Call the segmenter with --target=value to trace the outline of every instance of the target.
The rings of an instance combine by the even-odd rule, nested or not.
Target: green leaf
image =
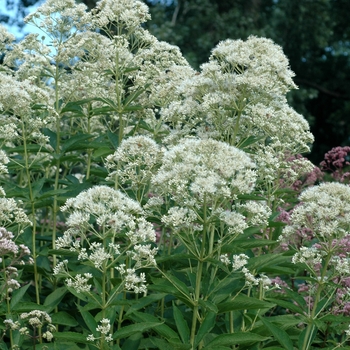
[[[298,345],[299,349],[306,349],[310,347],[304,347],[304,343],[311,345],[317,333],[318,329],[317,327],[313,326],[312,325],[312,329],[310,333],[307,333],[308,329],[308,327],[305,328],[301,333],[298,340]],[[306,336],[308,336],[307,340],[306,337]]]
[[[258,136],[250,136],[245,139],[237,145],[237,148],[242,149],[243,149],[261,140],[266,138],[265,134],[264,136],[256,137]]]
[[[23,299],[23,297],[30,286],[30,284],[28,284],[16,290],[12,293],[10,304],[10,309],[14,309],[19,302]]]
[[[190,332],[188,325],[186,321],[183,316],[182,312],[179,310],[177,306],[173,304],[172,310],[173,308],[173,313],[176,325],[180,336],[184,344],[189,342]]]
[[[266,246],[273,245],[277,243],[276,241],[263,239],[256,239],[252,238],[250,239],[242,239],[234,240],[233,244],[224,245],[222,249],[222,253],[230,253],[238,251],[243,251],[249,249]]]
[[[262,309],[269,309],[275,306],[275,304],[257,299],[253,297],[249,297],[243,294],[240,294],[236,296],[236,297],[229,301],[217,305],[218,307],[219,313],[222,313],[230,311],[239,310]]]
[[[43,134],[46,136],[48,136],[50,141],[49,140],[51,147],[55,150],[56,150],[57,144],[57,133],[56,133],[51,130],[47,128],[44,128],[43,130]]]
[[[84,100],[80,100],[66,103],[66,105],[61,109],[61,113],[70,112],[82,112],[82,110],[81,106],[92,101],[92,99],[82,99]]]
[[[87,340],[87,336],[80,333],[70,332],[56,332],[52,335],[54,335],[54,339],[67,341],[75,343],[92,344],[90,343],[92,342]]]
[[[140,332],[144,332],[150,329],[154,329],[159,326],[163,324],[163,322],[142,322],[136,324],[125,326],[118,330],[113,334],[113,339],[120,339],[129,337],[134,334]]]
[[[181,342],[180,338],[179,338],[177,333],[165,324],[160,324],[160,326],[156,327],[154,330],[157,334],[169,340],[172,339],[177,339],[179,343],[180,342]],[[138,312],[134,312],[129,318],[135,322],[140,322],[140,321],[157,323],[158,322],[159,322],[158,318],[152,315],[146,313]]]
[[[151,337],[150,339],[153,344],[155,345],[158,350],[187,350],[191,349],[191,345],[190,344],[186,344],[178,343],[170,341],[168,342],[162,339]]]
[[[108,147],[104,146],[97,149],[93,152],[93,156],[94,158],[105,157],[113,153],[113,149],[112,151],[110,147]]]
[[[126,316],[130,315],[131,314],[136,311],[137,311],[146,306],[165,297],[168,294],[162,293],[158,293],[160,294],[152,294],[148,296],[138,299],[127,311],[125,315]]]
[[[144,107],[141,105],[132,105],[130,106],[130,105],[123,108],[123,112],[127,112],[134,111],[142,110]]]
[[[199,302],[199,306],[200,305],[206,310],[208,310],[215,313],[216,314],[218,313],[218,309],[216,305],[213,303],[207,300],[200,299],[198,302]]]
[[[237,344],[242,345],[254,344],[255,343],[264,341],[269,339],[269,337],[262,336],[254,333],[235,333],[231,334],[222,334],[213,339],[203,350],[215,350],[217,346],[229,346]]]
[[[135,91],[126,98],[123,102],[124,108],[122,109],[126,110],[127,107],[132,107],[128,105],[133,101],[145,91],[151,84],[149,83],[142,88],[140,88]]]
[[[40,197],[38,196],[46,180],[45,178],[41,178],[33,183],[32,184],[33,197],[35,198]]]
[[[62,154],[67,153],[65,152],[81,149],[81,143],[84,141],[92,138],[92,135],[88,134],[77,134],[65,141],[65,142],[62,146]]]
[[[241,200],[258,200],[267,201],[267,199],[265,197],[257,195],[251,194],[241,194],[243,195],[238,195],[237,198]]]
[[[272,265],[278,265],[284,263],[290,263],[291,258],[288,256],[283,255],[283,253],[281,254],[271,254],[261,255],[257,257],[250,258],[248,264],[249,271],[250,270],[255,270],[255,268],[258,272],[262,272],[264,267],[268,267]]]
[[[272,323],[267,320],[266,318],[260,317],[260,319],[268,330],[270,331],[275,338],[284,348],[288,350],[292,350],[294,349],[293,344],[288,334],[282,329],[276,326]]]
[[[171,294],[177,296],[181,300],[185,302],[189,306],[194,306],[190,295],[187,286],[177,278],[173,276],[170,270],[167,274],[167,279],[163,278],[152,278],[153,284],[149,286],[150,289],[155,290],[162,292]]]
[[[209,312],[205,317],[199,328],[195,338],[195,347],[197,347],[200,342],[206,334],[208,334],[215,325],[215,321],[216,319],[217,313],[213,312]]]
[[[302,315],[304,314],[304,310],[298,306],[293,303],[283,300],[275,298],[266,298],[266,300],[270,301],[284,308],[294,312]]]
[[[60,302],[62,300],[64,296],[67,292],[67,288],[64,286],[59,288],[58,288],[46,297],[44,304],[48,309],[49,310],[48,312],[52,311]]]
[[[123,343],[122,350],[138,350],[141,342],[142,334],[141,332],[137,332],[131,336]]]
[[[109,131],[107,131],[107,136],[110,142],[116,151],[117,147],[118,149],[119,143],[119,135],[115,133],[113,133]]]
[[[38,305],[37,303],[33,302],[18,302],[14,308],[11,308],[12,311],[21,312],[28,312],[34,310],[38,310],[47,312],[47,308],[46,307],[42,305]]]
[[[86,311],[79,305],[77,305],[78,308],[80,313],[83,318],[85,323],[92,334],[96,337],[98,337],[98,333],[96,329],[98,325],[96,321],[92,315],[87,311]]]
[[[78,326],[78,323],[75,318],[66,312],[64,311],[58,311],[57,313],[53,313],[51,317],[52,319],[52,323],[55,324],[67,326],[72,327]]]

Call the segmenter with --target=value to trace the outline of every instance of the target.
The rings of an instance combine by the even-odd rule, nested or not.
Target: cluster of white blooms
[[[194,225],[198,219],[197,215],[195,211],[189,208],[184,207],[184,208],[173,206],[168,211],[166,215],[163,215],[161,219],[163,223],[169,227],[171,227],[176,230],[180,230],[184,228],[187,229],[201,230],[203,226],[199,225]]]
[[[77,4],[75,0],[47,0],[45,3],[38,7],[34,13],[28,15],[24,20],[26,23],[30,22],[36,25],[47,33],[53,38],[60,40],[64,35],[67,36],[71,35],[78,30],[84,30],[91,27],[91,14],[86,11],[87,7],[83,4]]]
[[[294,208],[290,218],[291,223],[284,228],[280,241],[288,241],[289,237],[297,234],[304,229],[308,229],[312,231],[314,236],[321,242],[330,242],[334,239],[341,239],[350,234],[350,187],[344,184],[334,182],[330,183],[323,183],[317,186],[310,187],[303,192],[299,197],[301,204]]]
[[[137,271],[133,268],[126,268],[125,264],[121,264],[121,265],[116,267],[116,270],[118,270],[123,279],[125,289],[129,291],[132,291],[137,294],[143,293],[144,295],[147,293],[147,289],[146,278],[145,273],[140,273],[140,276],[136,275],[135,271]]]
[[[69,278],[66,279],[66,283],[68,287],[72,288],[78,293],[89,293],[91,289],[92,285],[87,282],[93,277],[91,273],[87,273],[82,274],[84,275],[78,274],[73,277]]]
[[[97,4],[96,8],[92,11],[94,16],[93,17],[93,22],[96,27],[103,28],[108,27],[108,25],[113,24],[120,28],[130,32],[134,30],[142,24],[151,18],[149,14],[147,5],[140,1],[136,0],[121,0],[117,1],[111,0],[100,0]]]
[[[51,48],[39,39],[39,34],[30,33],[23,40],[13,45],[12,50],[4,57],[4,64],[9,67],[16,67],[15,76],[20,80],[30,79],[38,76],[45,70],[47,74],[53,71],[52,69],[50,53],[51,53]],[[40,82],[36,80],[34,84],[36,85]],[[41,84],[42,88],[46,84]],[[49,74],[53,76],[53,73]],[[47,84],[47,79],[45,79],[45,80]]]
[[[155,266],[156,264],[155,256],[157,253],[158,249],[156,248],[152,248],[150,244],[146,245],[135,245],[132,252],[131,251],[131,256],[134,261],[136,261],[135,267],[137,268],[144,267]]]
[[[238,147],[245,145],[252,155],[252,159],[256,164],[260,182],[264,182],[263,189],[272,184],[279,187],[279,176],[293,183],[297,178],[299,174],[294,171],[296,165],[288,163],[287,152],[295,154],[309,151],[313,138],[306,120],[289,106],[285,94],[292,88],[296,88],[292,79],[294,75],[281,48],[270,40],[265,38],[249,37],[246,41],[238,40],[227,40],[218,44],[213,51],[208,63],[202,65],[200,73],[183,80],[178,86],[176,92],[177,98],[161,109],[161,117],[172,126],[171,133],[164,141],[170,144],[176,143],[185,135],[194,134],[203,139],[212,138],[223,141]],[[311,163],[304,159],[300,161],[304,168],[310,169]]]
[[[81,193],[76,197],[68,199],[61,210],[70,214],[67,220],[68,230],[56,240],[56,249],[68,248],[72,251],[78,253],[78,261],[89,261],[93,267],[103,272],[108,268],[115,266],[116,261],[124,260],[128,258],[129,262],[134,261],[133,268],[125,270],[122,263],[122,268],[117,268],[121,275],[126,289],[135,291],[137,293],[146,293],[144,273],[138,277],[135,272],[137,269],[156,265],[155,256],[158,250],[145,242],[155,242],[156,236],[152,224],[146,221],[143,215],[144,213],[139,203],[131,199],[119,191],[106,186],[96,186]],[[90,273],[71,275],[66,260],[57,264],[54,268],[54,274],[66,277],[67,286],[73,288],[79,293],[89,293],[92,286],[87,282],[93,277]],[[119,243],[114,243],[115,239]]]
[[[5,27],[0,24],[0,54],[2,54],[5,52],[15,39],[16,39],[14,35],[8,32]]]
[[[117,179],[117,182],[123,184],[128,184],[133,189],[137,190],[149,183],[151,177],[160,165],[163,153],[159,145],[152,139],[146,136],[140,135],[124,139],[121,143],[116,152],[110,155],[106,159],[106,167],[109,172],[109,176],[106,178],[112,180]]]
[[[319,285],[331,280],[341,288],[344,276],[348,276],[350,272],[350,266],[348,258],[348,242],[350,235],[350,186],[335,182],[330,182],[307,188],[299,197],[300,203],[293,210],[290,216],[289,221],[283,230],[279,240],[285,246],[290,245],[296,252],[292,258],[292,263],[300,263],[304,265],[311,276],[319,281]],[[311,280],[307,282],[308,288],[316,287]],[[304,246],[301,246],[301,241]]]
[[[45,324],[46,326],[46,331],[42,333],[42,337],[46,339],[47,341],[51,341],[53,338],[53,334],[51,333],[56,331],[56,327],[52,324],[52,320],[50,316],[46,312],[39,310],[32,310],[32,311],[20,314],[21,323],[23,322],[28,324],[31,328],[36,329],[42,329]],[[29,331],[27,327],[25,327],[27,326],[23,327],[19,330],[21,334],[29,334]]]
[[[182,141],[181,144],[174,146],[165,152],[162,165],[159,170],[151,180],[160,193],[164,195],[170,195],[177,203],[186,206],[202,206],[204,197],[209,203],[213,203],[217,198],[227,198],[234,199],[237,194],[246,193],[250,193],[254,188],[256,176],[254,171],[255,165],[245,153],[225,143],[209,139],[203,140],[187,138]]]
[[[240,254],[238,255],[234,255],[232,259],[232,264],[233,270],[238,270],[244,267],[248,262],[249,257],[245,254]]]
[[[348,257],[345,257],[333,256],[331,260],[331,262],[335,265],[333,265],[336,272],[341,276],[349,276],[350,272],[350,262]]]
[[[245,216],[237,212],[233,211],[224,211],[220,213],[219,217],[228,227],[228,233],[232,235],[234,235],[242,233],[248,226]]]
[[[26,245],[16,243],[14,234],[5,228],[0,226],[0,262],[3,267],[0,277],[0,303],[5,299],[9,299],[12,292],[21,286],[18,280],[19,274],[18,269],[13,265],[24,265],[27,263],[31,264],[33,261],[29,254],[31,254],[29,249]],[[13,212],[13,207],[8,213],[4,207],[4,212],[0,214],[2,224],[6,224],[10,225],[17,220],[20,227],[28,223],[28,219],[22,210],[18,215]],[[6,198],[0,198],[0,205],[6,205]],[[13,204],[13,200],[9,199],[9,204]],[[17,207],[15,210],[19,210]]]
[[[28,217],[23,209],[18,206],[22,203],[18,203],[12,198],[5,198],[1,196],[4,194],[0,194],[0,227],[7,227],[14,224],[18,224],[19,231],[23,230],[26,227],[32,224]]]
[[[104,318],[100,320],[100,324],[97,326],[96,331],[100,333],[105,336],[104,339],[106,342],[110,342],[114,340],[113,339],[112,334],[109,333],[111,329],[111,327],[110,320],[105,318]],[[96,337],[92,334],[91,334],[87,336],[87,340],[90,341],[94,341],[100,339],[100,337]]]
[[[48,101],[49,96],[47,91],[38,87],[33,84],[31,80],[27,80],[19,82],[11,76],[0,72],[0,110],[2,113],[11,112],[15,113],[16,115],[23,116],[27,114],[31,113],[31,106],[34,102],[37,103],[44,103]]]
[[[213,51],[210,60],[214,61],[220,72],[232,74],[235,81],[238,86],[250,89],[260,89],[271,93],[280,94],[284,94],[292,88],[296,87],[292,79],[295,74],[290,70],[288,60],[284,54],[282,48],[274,43],[269,39],[250,36],[246,41],[229,39],[219,43]]]
[[[304,263],[313,269],[315,266],[319,266],[322,262],[322,256],[318,250],[314,247],[309,247],[311,248],[305,247],[300,247],[299,251],[293,255],[292,260],[294,264],[300,263]]]
[[[68,199],[61,209],[63,212],[67,212],[74,215],[75,220],[68,218],[69,226],[78,230],[82,229],[85,233],[86,227],[82,227],[83,223],[88,227],[92,226],[90,223],[90,216],[94,217],[98,224],[114,229],[116,231],[121,230],[124,228],[135,229],[137,225],[135,221],[136,217],[142,214],[142,209],[139,204],[122,193],[107,186],[100,185],[102,186],[95,186],[92,188],[79,194],[77,197]]]
[[[238,209],[246,211],[247,221],[251,226],[267,226],[268,224],[268,219],[272,213],[271,209],[267,206],[265,202],[261,201],[247,201],[246,203],[237,205]]]

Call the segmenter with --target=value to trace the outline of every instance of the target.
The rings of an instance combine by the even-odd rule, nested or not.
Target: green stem
[[[36,223],[35,206],[35,202],[33,190],[32,186],[31,177],[29,166],[29,156],[28,152],[27,143],[26,132],[24,123],[22,120],[22,130],[23,142],[24,152],[25,168],[27,179],[27,183],[29,190],[29,195],[31,206],[32,224],[32,249],[34,273],[34,279],[36,295],[36,302],[39,306],[40,302],[39,283],[39,278],[37,266],[36,240]]]
[[[199,301],[201,293],[201,285],[203,269],[204,260],[206,252],[207,236],[207,229],[208,231],[207,222],[207,207],[206,198],[204,195],[203,206],[203,231],[201,247],[200,256],[198,260],[196,279],[196,283],[194,299],[194,305],[192,319],[191,331],[190,342],[191,346],[191,350],[195,350],[195,339],[197,324],[197,320],[199,320]],[[199,349],[203,348],[199,344]]]
[[[313,324],[314,319],[315,319],[317,307],[320,300],[321,293],[324,288],[324,283],[325,277],[329,263],[331,258],[331,254],[328,254],[326,258],[324,266],[323,266],[319,282],[317,288],[316,295],[314,301],[313,308],[310,315],[309,320],[304,338],[303,345],[301,350],[307,350],[310,348],[311,342],[311,337],[310,337],[315,326]]]

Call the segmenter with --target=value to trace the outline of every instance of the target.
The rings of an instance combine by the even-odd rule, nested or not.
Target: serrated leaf
[[[96,329],[97,327],[97,323],[93,316],[87,311],[86,311],[79,305],[77,305],[78,308],[80,313],[83,318],[85,323],[90,331],[94,336],[94,337],[98,337],[98,333]]]
[[[127,339],[125,341],[121,349],[124,350],[138,350],[141,342],[142,337],[142,333],[140,332],[134,334]]]
[[[217,345],[218,346],[229,346],[238,344],[239,345],[245,345],[252,344],[268,340],[270,337],[263,336],[253,333],[234,333],[232,334],[222,334],[213,339],[203,350],[215,350]]]
[[[30,286],[30,284],[28,284],[16,290],[12,293],[10,304],[10,308],[13,309],[14,309],[19,302],[23,299],[23,297]]]
[[[178,332],[184,344],[189,342],[190,332],[189,327],[186,321],[183,316],[182,312],[179,310],[177,306],[173,304],[173,313],[176,326],[177,326]]]
[[[266,300],[270,301],[284,308],[294,312],[302,315],[304,314],[304,310],[298,306],[290,302],[283,300],[275,298],[266,298]]]
[[[118,149],[119,143],[119,135],[115,133],[110,132],[112,131],[107,131],[107,136],[110,142],[116,151],[117,147]]]
[[[257,142],[266,138],[265,134],[264,136],[256,137],[258,136],[250,136],[245,139],[237,145],[237,148],[242,149],[243,149]]]
[[[100,147],[93,152],[93,156],[94,158],[105,157],[113,153],[113,149],[112,151],[109,147]]]
[[[293,344],[288,334],[282,329],[276,326],[272,323],[267,320],[266,318],[260,317],[260,319],[265,326],[272,334],[275,338],[284,348],[288,350],[292,350],[294,349]]]
[[[48,295],[45,300],[44,305],[45,306],[48,308],[49,312],[55,308],[63,298],[67,291],[67,289],[64,285],[63,287],[58,288]]]
[[[136,311],[137,311],[146,306],[165,297],[168,294],[162,293],[158,293],[160,294],[152,294],[148,296],[142,298],[138,300],[134,303],[131,306],[127,311],[125,315],[126,316],[130,315],[131,314]]]
[[[75,343],[92,344],[90,343],[92,342],[87,340],[87,336],[80,334],[82,333],[68,332],[58,332],[54,333],[54,339],[60,340],[61,339],[65,341],[69,341]]]
[[[142,322],[136,324],[125,326],[118,330],[113,334],[113,339],[120,339],[129,337],[134,334],[140,332],[144,332],[150,329],[154,329],[159,326],[163,324],[163,322]]]
[[[205,335],[209,333],[213,327],[214,327],[217,314],[218,313],[210,312],[205,316],[205,317],[198,330],[195,339],[195,346],[196,348]]]
[[[185,344],[173,342],[168,342],[163,339],[155,338],[156,337],[151,337],[150,339],[153,344],[154,345],[155,345],[158,350],[187,350],[191,349],[191,345],[189,344]]]
[[[233,299],[229,301],[217,305],[218,307],[219,313],[222,313],[230,311],[239,310],[262,309],[269,309],[275,306],[275,304],[257,299],[253,297],[249,297],[243,294],[239,294]]]
[[[64,311],[60,311],[56,313],[54,313],[51,315],[52,323],[55,324],[67,326],[72,327],[74,327],[78,325],[78,323],[75,318],[66,312]]]
[[[153,330],[162,337],[169,340],[172,339],[177,339],[178,342],[181,342],[180,337],[179,339],[178,334],[165,324],[162,324]],[[135,312],[128,317],[135,322],[140,322],[140,321],[157,323],[158,322],[159,322],[158,318],[152,315],[145,313],[137,312]]]
[[[63,154],[69,151],[72,151],[77,149],[81,149],[81,143],[84,141],[92,138],[92,135],[88,134],[78,134],[73,136],[67,140],[65,142],[62,146],[62,154]]]

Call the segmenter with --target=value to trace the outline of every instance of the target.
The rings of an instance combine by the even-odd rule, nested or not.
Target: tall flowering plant
[[[335,167],[334,179],[341,182],[313,184],[322,180],[320,173],[301,153],[309,151],[313,138],[306,120],[287,104],[286,93],[296,87],[288,61],[281,48],[268,39],[251,36],[246,40],[225,40],[217,45],[198,73],[192,69],[177,47],[159,41],[141,26],[150,18],[147,6],[139,0],[101,0],[92,11],[72,0],[49,0],[25,19],[43,31],[43,35],[29,35],[19,42],[0,26],[0,51],[4,57],[0,75],[0,174],[1,178],[0,219],[0,296],[4,306],[0,308],[1,349],[189,349],[193,350],[232,349],[279,349],[346,348],[349,337],[349,277],[348,248],[349,242],[348,191],[345,174],[341,173],[348,147],[331,151],[322,165],[323,171]]]

